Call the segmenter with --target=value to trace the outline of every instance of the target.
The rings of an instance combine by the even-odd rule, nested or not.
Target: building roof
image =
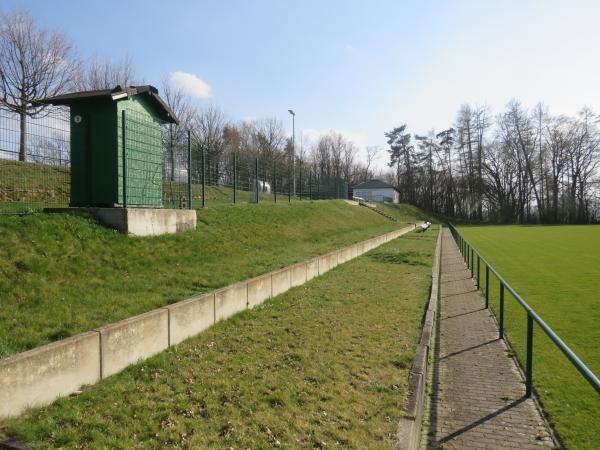
[[[165,122],[174,123],[179,123],[174,113],[164,101],[159,97],[157,88],[151,85],[133,86],[122,88],[119,84],[115,88],[89,91],[82,91],[63,94],[35,101],[36,103],[58,105],[70,105],[82,101],[93,99],[116,101],[129,97],[140,95],[147,96],[153,105],[159,118]]]
[[[389,184],[377,179],[374,179],[367,181],[354,186],[354,189],[387,189],[392,188],[397,190],[395,187]]]

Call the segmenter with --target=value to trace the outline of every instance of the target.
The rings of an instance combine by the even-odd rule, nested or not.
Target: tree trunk
[[[19,161],[25,162],[27,159],[27,116],[24,110],[19,112],[20,120],[20,130],[19,153]]]

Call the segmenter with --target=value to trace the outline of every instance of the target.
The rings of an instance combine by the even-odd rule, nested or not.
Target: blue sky
[[[361,145],[385,145],[384,131],[405,122],[414,133],[424,133],[431,128],[440,130],[451,126],[461,102],[487,104],[495,114],[513,97],[530,107],[541,100],[555,113],[574,114],[585,104],[600,112],[600,26],[600,1],[421,1],[259,1],[186,1],[2,0],[2,9],[27,8],[43,27],[62,29],[84,57],[96,54],[101,58],[131,56],[144,80],[159,87],[163,78],[176,71],[194,75],[210,87],[211,96],[193,99],[200,105],[213,102],[234,120],[276,116],[292,130],[287,109],[295,109],[297,130],[304,130],[307,138],[332,129],[341,132]]]

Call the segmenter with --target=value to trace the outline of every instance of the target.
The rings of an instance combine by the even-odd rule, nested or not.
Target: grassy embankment
[[[600,256],[600,226],[485,226],[481,227],[460,227],[460,231],[489,261],[542,318],[588,366],[596,375],[600,375]],[[568,448],[577,449],[597,449],[600,444],[600,396],[575,369],[538,326],[534,326],[534,348],[533,377],[534,385],[553,424]],[[507,333],[521,361],[524,361],[526,338],[526,313],[507,292],[505,317]],[[491,276],[492,307],[499,312],[499,285]]]
[[[242,312],[230,320],[219,323],[200,335],[83,391],[79,396],[58,400],[54,405],[33,411],[18,420],[5,421],[1,426],[12,435],[43,448],[312,448],[380,449],[393,447],[398,419],[403,414],[409,369],[420,332],[420,324],[431,281],[431,267],[437,233],[435,225],[428,233],[410,233],[343,265],[252,310]]]
[[[0,212],[14,213],[40,212],[44,207],[68,207],[70,196],[70,168],[65,165],[53,165],[0,159]],[[211,206],[233,203],[234,191],[232,186],[207,184],[204,190],[205,206]],[[180,207],[182,202],[187,203],[188,199],[188,189],[186,183],[163,181],[163,199],[168,207]],[[256,203],[256,192],[252,192],[252,187],[246,185],[241,189],[236,189],[236,202],[243,203]],[[283,203],[289,200],[288,192],[279,192],[275,193],[259,192],[259,202],[278,202]],[[199,209],[202,205],[202,186],[195,183],[192,187],[193,206]],[[311,193],[317,199],[320,195],[331,196],[333,192],[318,192]],[[304,201],[310,196],[309,192],[302,192]],[[292,199],[298,202],[299,196]]]
[[[130,238],[103,227],[91,220],[64,215],[0,216],[0,357],[22,351],[168,304],[282,267],[397,228],[420,219],[418,210],[402,205],[391,207],[399,221],[393,222],[363,207],[351,206],[342,201],[307,202],[225,205],[198,211],[198,226],[195,232],[148,238]]]

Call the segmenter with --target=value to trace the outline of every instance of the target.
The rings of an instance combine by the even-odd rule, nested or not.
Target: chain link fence
[[[267,154],[256,151],[216,151],[197,137],[192,129],[170,144],[165,143],[163,126],[155,120],[149,120],[146,115],[128,111],[119,119],[118,196],[120,206],[137,206],[175,208],[199,208],[211,205],[231,203],[287,202],[305,200],[347,198],[348,187],[346,181],[315,171],[312,166],[301,161],[292,162],[292,158],[281,151],[273,151]],[[45,110],[43,116],[26,118],[26,131],[23,146],[21,132],[21,117],[16,113],[0,109],[0,214],[26,213],[40,211],[47,207],[68,207],[70,202],[71,177],[70,148],[70,109],[63,107],[50,107]]]

